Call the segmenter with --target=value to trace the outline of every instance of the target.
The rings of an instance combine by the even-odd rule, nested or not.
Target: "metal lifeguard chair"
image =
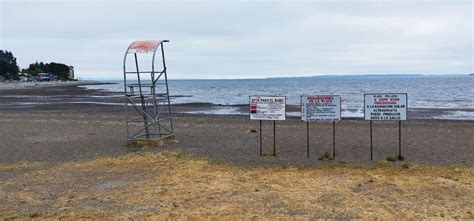
[[[170,42],[167,40],[158,41],[156,40],[150,40],[146,41],[135,41],[128,47],[123,60],[125,103],[126,126],[127,142],[145,140],[157,140],[167,138],[174,138],[173,123],[172,118],[166,66],[163,45],[164,42]],[[156,60],[161,61],[156,64]],[[133,59],[126,59],[129,57]]]

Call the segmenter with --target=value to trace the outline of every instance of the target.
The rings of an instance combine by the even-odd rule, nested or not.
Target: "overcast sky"
[[[122,1],[118,3],[110,1],[16,1],[0,0],[1,16],[1,32],[0,49],[14,52],[21,69],[36,61],[59,62],[75,66],[76,75],[83,79],[122,78],[122,61],[125,50],[132,41],[147,39],[168,39],[172,42],[165,45],[168,62],[168,70],[170,78],[257,78],[275,76],[303,76],[333,74],[463,74],[473,72],[473,0],[407,1],[400,0],[386,1],[318,1],[291,3],[287,2],[252,2],[234,1],[180,2]]]

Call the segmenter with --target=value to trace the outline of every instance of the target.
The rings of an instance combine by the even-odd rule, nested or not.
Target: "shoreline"
[[[72,86],[81,86],[94,85],[113,84],[115,83],[111,83],[105,82],[90,80],[79,80],[75,81],[50,81],[28,82],[0,82],[0,91],[3,90],[13,90],[32,89],[50,87]]]
[[[102,112],[123,113],[124,104],[123,93],[106,91],[97,89],[90,89],[81,86],[88,85],[94,85],[111,84],[111,83],[92,81],[73,81],[71,82],[42,82],[38,85],[30,84],[39,82],[27,82],[30,87],[17,87],[13,89],[0,86],[0,111],[13,112],[19,111],[22,112],[52,112],[56,113],[67,112],[98,113]],[[224,105],[202,102],[193,102],[191,103],[172,103],[171,107],[173,112],[180,115],[208,116],[248,116],[248,104],[234,105]],[[474,121],[474,109],[458,108],[408,108],[409,120],[421,120],[419,119],[434,120]],[[343,119],[363,119],[363,114],[358,110],[343,110]],[[292,119],[298,118],[300,109],[299,105],[287,105],[287,118]]]

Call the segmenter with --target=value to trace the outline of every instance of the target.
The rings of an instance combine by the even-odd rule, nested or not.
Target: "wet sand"
[[[0,88],[0,111],[13,111],[19,113],[27,113],[31,111],[49,113],[95,113],[99,114],[104,113],[113,113],[119,115],[123,113],[124,109],[124,99],[122,93],[88,89],[79,86],[90,84],[103,84],[99,82],[58,82],[58,85],[54,86],[43,85],[25,88],[21,87],[16,87],[16,89],[10,89]],[[199,103],[173,104],[173,95],[171,95],[172,109],[174,113],[179,115],[186,114],[192,114],[203,115],[211,113],[216,114],[222,113],[228,115],[248,115],[248,105],[217,105],[209,103]],[[469,112],[474,112],[474,109],[434,108],[408,108],[408,115],[410,120],[439,118],[445,115],[449,115],[456,111]],[[291,115],[300,112],[300,107],[296,105],[287,105],[288,117],[296,119],[298,117]],[[351,117],[345,119],[357,119]]]
[[[83,80],[79,81],[54,81],[32,82],[13,82],[9,83],[0,81],[0,91],[7,90],[14,90],[35,89],[40,89],[50,87],[57,87],[66,86],[73,87],[85,85],[91,85],[104,84],[104,82],[94,81]]]

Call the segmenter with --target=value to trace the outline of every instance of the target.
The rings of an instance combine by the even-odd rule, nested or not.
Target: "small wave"
[[[341,113],[342,118],[343,117],[350,118],[362,118],[364,117],[364,113],[360,110],[354,111],[347,110],[343,110]]]
[[[197,111],[189,111],[181,112],[179,113],[193,114],[197,114],[214,115],[246,115],[247,113],[240,112],[238,108],[213,108],[213,109]]]
[[[435,119],[452,120],[474,120],[474,112],[462,111],[451,111],[446,114],[441,115],[432,117]]]
[[[15,103],[12,105],[23,106],[30,106],[43,105],[47,105],[56,104],[52,102],[17,102],[19,103]],[[5,105],[8,106],[10,105]]]
[[[123,103],[119,103],[103,102],[91,102],[83,101],[80,101],[76,102],[68,102],[66,103],[73,104],[94,104],[107,105],[118,106],[122,106],[125,104]],[[149,106],[148,104],[147,106]]]

